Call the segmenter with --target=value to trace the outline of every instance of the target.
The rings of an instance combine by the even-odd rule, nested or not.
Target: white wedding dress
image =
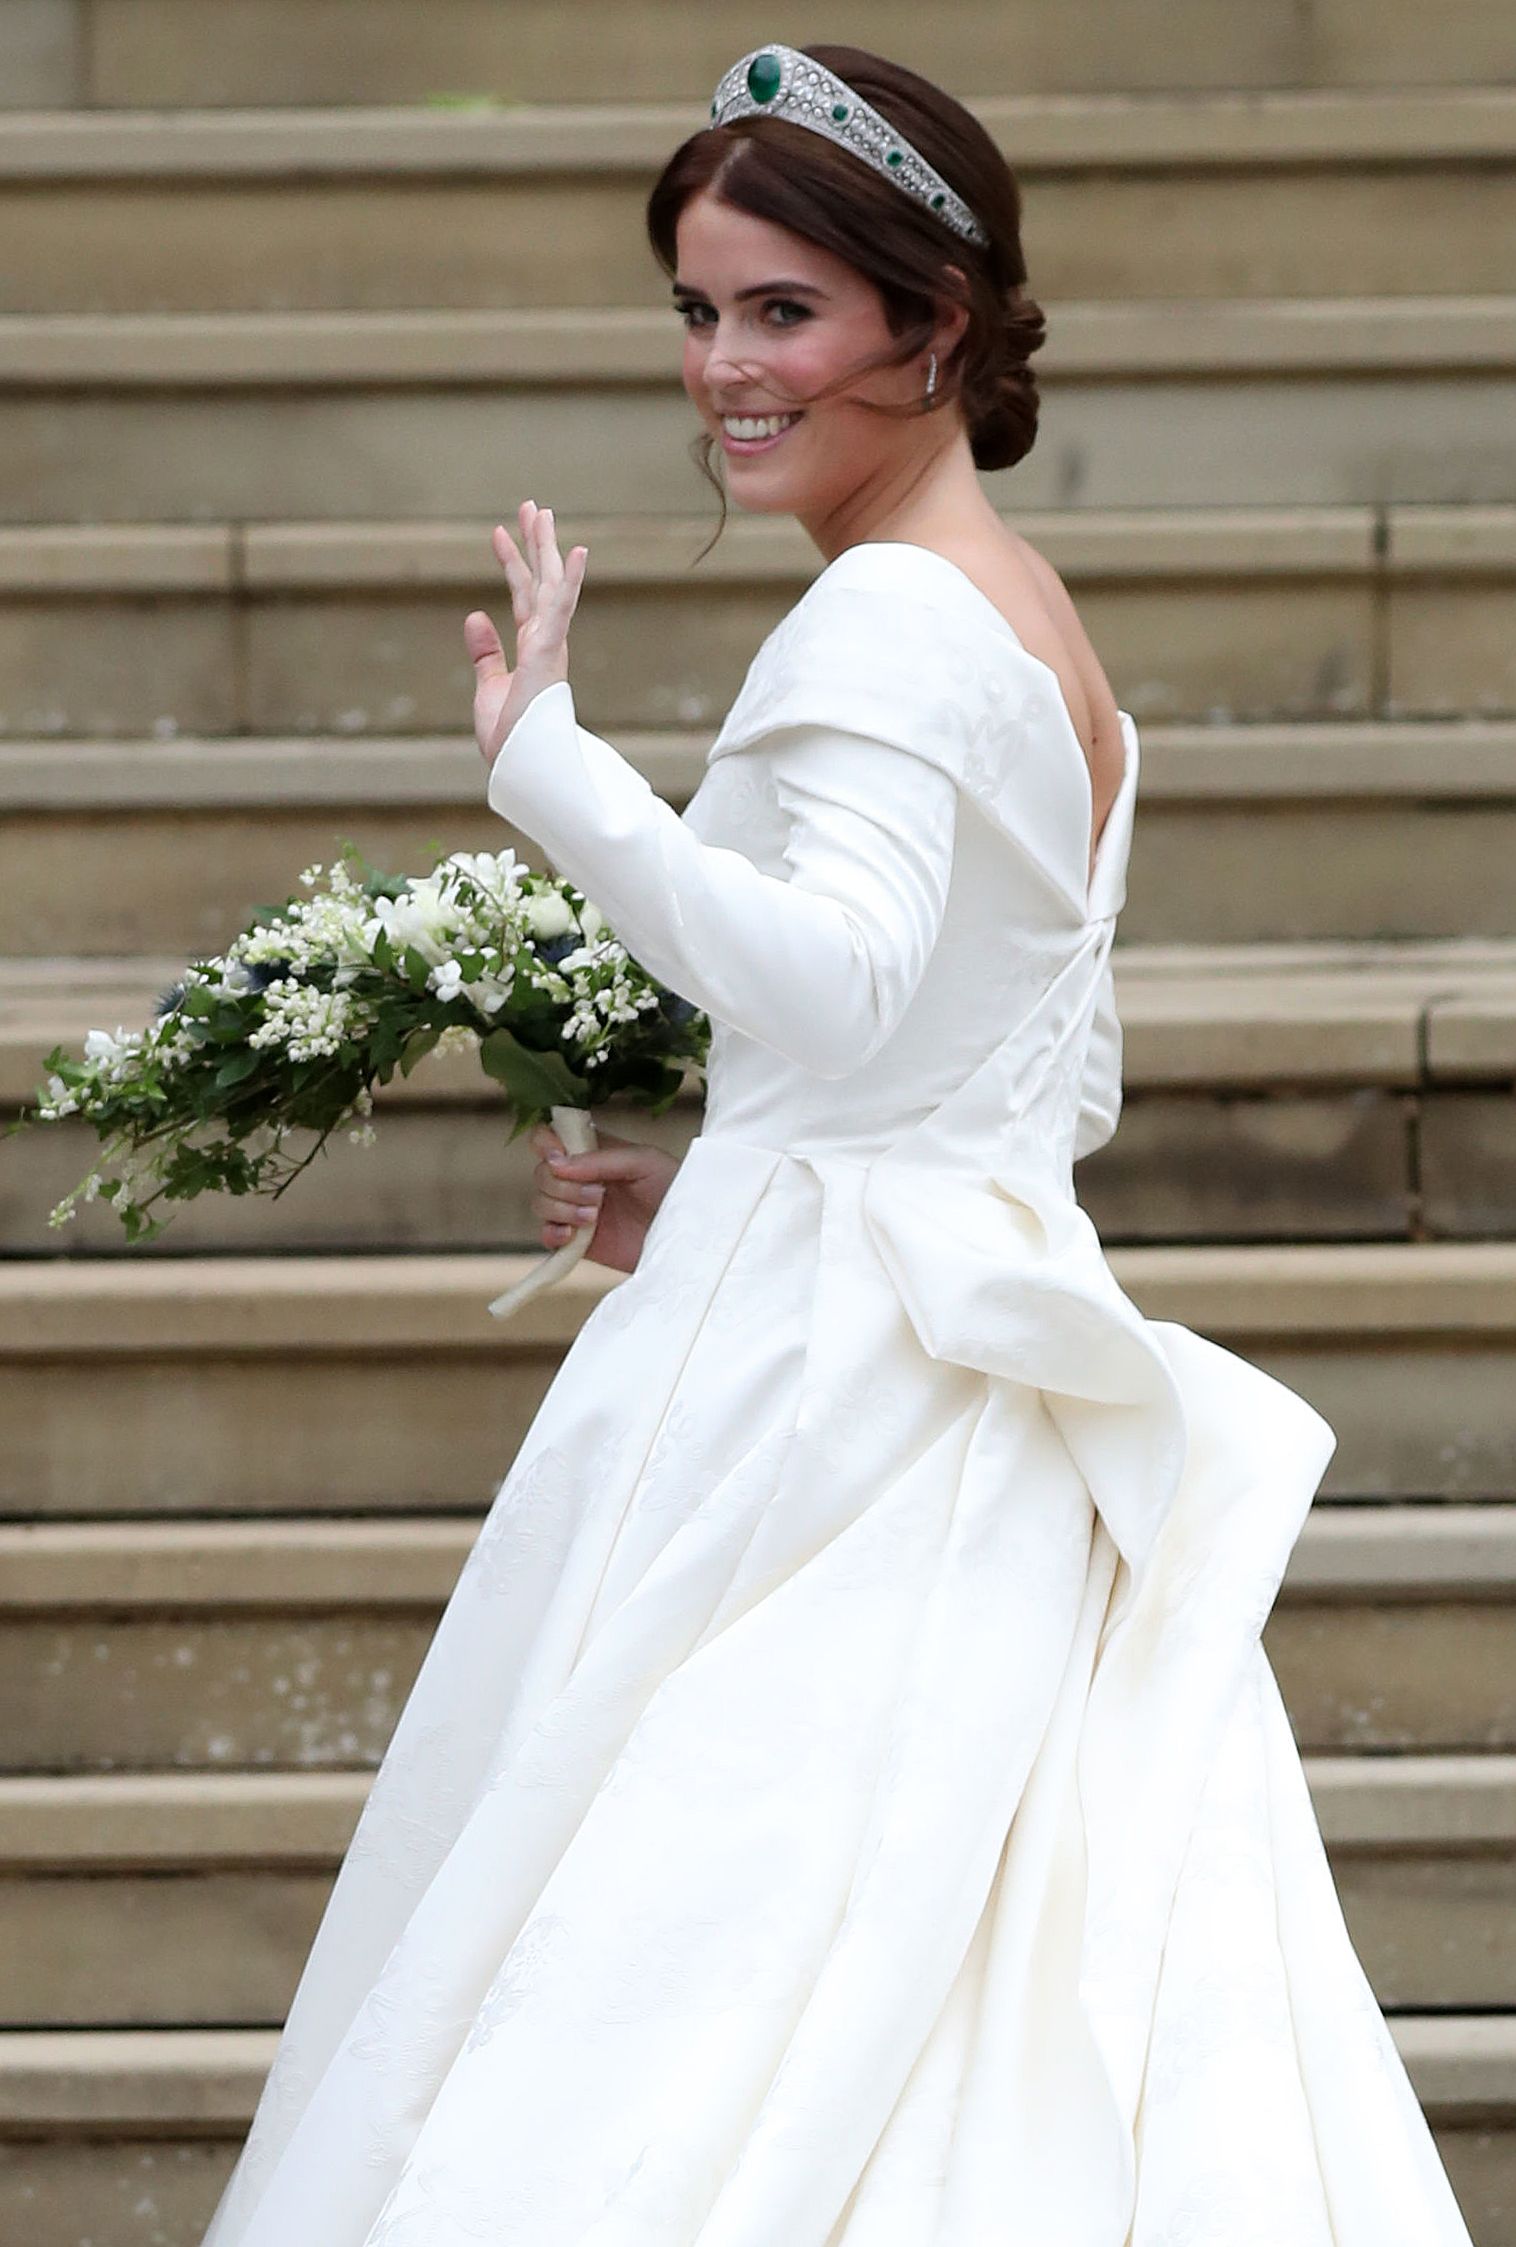
[[[631,1274],[601,1297],[577,1334],[481,1528],[395,1731],[313,1944],[252,2126],[205,2247],[1472,2247],[1434,2141],[1346,1930],[1293,1734],[1259,1635],[1336,1438],[1291,1389],[1178,1324],[1144,1319],[1118,1286],[1071,1185],[1071,1163],[1115,1128],[1122,1048],[1108,965],[1137,799],[1137,730],[1090,884],[1091,784],[1058,682],[955,563],[913,543],[865,541],[831,562],[761,647],[682,818],[576,716],[566,682],[531,703],[490,774],[489,799],[599,904],[638,959],[714,1019],[706,1113]]]

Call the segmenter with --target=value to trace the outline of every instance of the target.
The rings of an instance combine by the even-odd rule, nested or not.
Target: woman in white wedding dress
[[[490,803],[599,904],[638,959],[713,1017],[706,1114],[633,1256],[579,1330],[487,1516],[403,1712],[313,1943],[266,2086],[205,2247],[1471,2247],[1432,2136],[1346,1931],[1291,1729],[1259,1637],[1335,1437],[1289,1388],[1177,1324],[1144,1319],[1117,1285],[1072,1187],[1072,1163],[1115,1129],[1122,1049],[1108,969],[1137,800],[1139,747],[1051,570],[999,522],[976,480],[1031,444],[1040,313],[1024,292],[1014,183],[986,133],[936,87],[856,49],[778,47],[742,59],[649,205],[689,325],[683,379],[705,429],[800,400],[800,417],[766,444],[721,441],[739,504],[799,521],[825,566],[758,651],[682,818],[576,716],[566,646],[588,554],[560,557],[550,513],[522,507],[523,556],[500,530],[517,637],[514,670],[482,611],[466,620]],[[930,317],[895,321],[904,289]]]

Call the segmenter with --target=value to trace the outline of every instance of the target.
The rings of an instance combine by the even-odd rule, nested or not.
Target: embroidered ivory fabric
[[[1318,1413],[1273,1377],[1179,1325],[1138,1315],[1073,1193],[1072,1162],[1116,1127],[1122,1046],[1108,968],[1138,793],[1138,735],[1089,880],[1090,780],[1056,679],[956,565],[920,546],[875,540],[828,564],[759,650],[682,817],[576,715],[567,683],[531,703],[491,771],[488,799],[600,905],[636,957],[714,1018],[706,1113],[638,1263],[586,1317],[500,1487],[435,1634],[333,1889],[208,2247],[1471,2247],[1434,2141],[1345,1927],[1293,1734],[1259,1636],[1336,1438]]]

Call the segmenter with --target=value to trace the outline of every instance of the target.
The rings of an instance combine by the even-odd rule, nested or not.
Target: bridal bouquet
[[[108,1201],[134,1243],[165,1229],[155,1205],[190,1200],[204,1191],[280,1196],[340,1127],[361,1143],[372,1139],[373,1087],[410,1072],[430,1050],[469,1049],[507,1095],[514,1139],[540,1119],[550,1121],[571,1154],[597,1145],[589,1106],[619,1095],[660,1114],[679,1093],[684,1065],[704,1066],[711,1036],[708,1016],[658,983],[627,953],[592,902],[564,878],[535,874],[512,853],[452,853],[421,878],[392,877],[365,865],[349,847],[332,867],[311,866],[299,877],[307,894],[257,913],[222,956],[192,961],[144,1030],[90,1031],[80,1060],[53,1049],[35,1108],[14,1127],[81,1116],[102,1142],[95,1168],[50,1214],[55,1227],[69,1221],[79,1199]],[[590,1223],[489,1307],[502,1317],[574,1266],[590,1241]]]

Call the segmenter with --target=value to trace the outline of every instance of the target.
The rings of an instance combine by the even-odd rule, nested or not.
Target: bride
[[[208,2247],[1470,2247],[1434,2141],[1349,1937],[1261,1630],[1336,1439],[1303,1398],[1182,1325],[1144,1319],[1118,1286],[1072,1187],[1072,1164],[1116,1127],[1122,1048],[1109,971],[1136,800],[1139,746],[1056,574],[993,511],[976,481],[1033,444],[1041,313],[1026,293],[1016,185],[985,130],[930,82],[860,49],[766,47],[741,58],[653,189],[648,229],[685,323],[683,384],[741,508],[796,517],[824,565],[756,654],[682,818],[574,711],[568,632],[590,562],[531,501],[495,539],[514,615],[515,664],[483,611],[465,619],[489,803],[594,899],[636,957],[713,1019],[705,1117],[682,1162],[624,1139],[574,1161],[540,1131],[535,1189],[546,1243],[593,1223],[592,1255],[626,1275],[585,1318],[496,1496],[431,1643],[338,1875]]]

